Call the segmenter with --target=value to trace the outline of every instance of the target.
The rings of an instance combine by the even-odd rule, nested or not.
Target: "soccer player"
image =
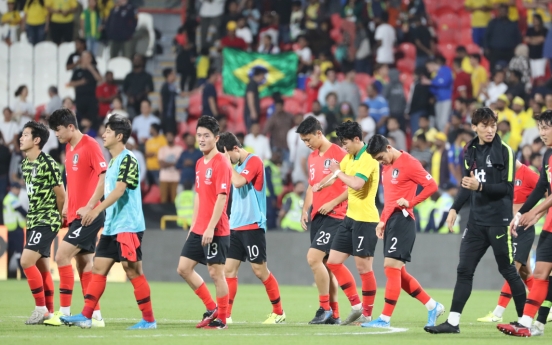
[[[115,262],[120,262],[134,288],[134,294],[139,308],[142,313],[142,320],[128,329],[155,329],[157,325],[153,313],[150,292],[150,288],[142,269],[142,250],[141,245],[145,229],[145,221],[143,215],[138,162],[133,153],[124,147],[132,132],[130,121],[119,115],[112,115],[106,125],[106,129],[103,135],[104,146],[108,149],[112,157],[105,178],[105,200],[86,213],[81,220],[83,227],[92,225],[99,216],[106,212],[104,229],[97,246],[90,284],[88,285],[85,296],[85,304],[81,314],[73,316],[60,316],[61,321],[67,324],[73,324],[83,328],[92,328],[92,319],[93,312],[105,289],[108,273]]]
[[[225,277],[224,268],[230,243],[230,231],[227,213],[228,194],[232,176],[232,167],[225,156],[217,150],[216,144],[219,139],[219,124],[212,116],[202,116],[198,121],[196,128],[196,137],[203,155],[196,163],[196,194],[191,229],[182,250],[177,271],[203,302],[207,310],[196,327],[210,329],[227,329],[226,316],[228,304],[228,287]],[[194,269],[198,263],[207,264],[208,271],[215,284],[217,303],[214,302],[204,281]]]
[[[333,160],[329,167],[330,173],[321,182],[313,186],[314,197],[328,185],[328,181],[334,176],[348,186],[348,207],[345,219],[341,224],[332,243],[327,265],[335,277],[348,298],[352,307],[352,311],[342,325],[354,323],[359,324],[371,321],[372,311],[377,287],[372,265],[377,239],[375,229],[379,221],[379,214],[375,201],[379,179],[379,163],[366,152],[366,146],[362,140],[362,129],[357,122],[348,121],[339,125],[336,130],[336,134],[348,153],[339,164]],[[351,254],[354,258],[356,266],[362,281],[362,304],[359,298],[354,277],[343,263]]]
[[[298,127],[296,131],[300,136],[305,145],[313,151],[308,157],[309,187],[307,188],[301,221],[303,228],[307,230],[308,212],[312,205],[310,235],[311,245],[307,255],[307,260],[313,272],[315,281],[319,292],[319,300],[320,306],[310,324],[340,324],[337,296],[338,290],[337,281],[325,265],[334,237],[341,223],[345,217],[347,206],[347,186],[340,180],[332,181],[331,185],[317,193],[316,197],[313,196],[313,186],[320,182],[331,173],[329,168],[332,160],[341,162],[346,153],[342,148],[328,141],[322,132],[322,127],[315,117],[307,117]]]
[[[98,205],[101,198],[104,194],[104,182],[107,166],[101,149],[97,141],[93,138],[80,132],[75,115],[69,109],[63,108],[53,112],[49,119],[49,125],[61,143],[66,145],[65,171],[67,178],[67,197],[63,213],[69,227],[68,232],[60,243],[55,258],[58,267],[60,279],[60,310],[55,312],[51,318],[43,323],[52,327],[63,325],[59,317],[72,315],[70,309],[74,284],[74,275],[71,260],[75,257],[76,267],[80,278],[83,296],[92,277],[92,268],[98,233],[104,225],[105,216],[102,212],[93,223],[86,225],[82,224],[82,218],[94,207]],[[105,322],[102,318],[98,303],[92,319],[92,327],[105,327]]]
[[[25,324],[30,325],[42,324],[53,312],[53,292],[54,287],[49,268],[49,260],[51,245],[57,235],[61,225],[61,214],[65,198],[65,192],[59,168],[53,158],[41,151],[49,137],[49,131],[45,126],[33,121],[26,123],[20,140],[20,148],[27,156],[22,162],[22,170],[29,201],[29,210],[27,216],[27,228],[26,243],[20,261],[35,301],[35,309]]]
[[[405,263],[411,261],[411,255],[416,235],[416,226],[413,208],[437,191],[437,186],[431,175],[426,172],[419,161],[406,152],[400,151],[392,147],[384,136],[377,134],[370,139],[365,150],[375,159],[383,165],[382,181],[384,189],[385,206],[376,229],[377,237],[384,240],[384,271],[387,278],[385,293],[385,302],[382,314],[377,319],[370,322],[361,324],[362,327],[388,328],[393,311],[400,295],[401,288],[406,292],[424,304],[428,311],[427,325],[434,325],[437,318],[444,313],[444,307],[429,296],[414,277],[407,273]],[[424,189],[416,196],[416,191],[420,184]]]
[[[535,228],[532,226],[523,232],[523,228],[519,228],[517,232],[518,236],[513,238],[513,253],[516,268],[527,287],[531,290],[533,283],[533,278],[530,266],[528,265],[530,252],[535,238]],[[516,169],[514,186],[513,213],[516,214],[536,186],[539,178],[538,174],[516,160]],[[512,295],[509,284],[506,281],[503,285],[497,305],[494,310],[484,317],[477,319],[480,322],[502,322],[502,316],[512,297]]]
[[[478,135],[465,146],[463,177],[461,183],[462,187],[459,192],[447,218],[448,227],[451,232],[458,212],[469,198],[471,209],[467,226],[461,241],[459,263],[457,267],[457,278],[450,311],[447,321],[437,326],[425,326],[425,330],[431,334],[452,333],[459,333],[460,316],[472,290],[473,275],[479,262],[489,247],[492,247],[499,271],[509,285],[519,318],[521,315],[526,294],[525,287],[517,271],[513,261],[510,233],[508,226],[513,218],[513,204],[515,163],[513,150],[503,142],[497,134],[497,115],[489,108],[483,107],[474,111],[472,118],[472,129]]]
[[[232,198],[230,220],[230,246],[225,266],[225,274],[229,292],[227,315],[227,323],[232,323],[231,312],[237,291],[238,279],[237,275],[241,262],[249,260],[254,273],[263,283],[272,306],[272,312],[263,323],[268,324],[284,323],[286,317],[282,307],[278,283],[275,277],[267,268],[267,259],[265,234],[267,221],[266,186],[263,161],[256,155],[251,154],[244,149],[234,134],[226,132],[221,134],[217,145],[218,151],[223,152],[230,163],[237,166],[232,171]]]

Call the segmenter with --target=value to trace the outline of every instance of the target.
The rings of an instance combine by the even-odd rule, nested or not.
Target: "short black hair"
[[[217,150],[220,152],[225,152],[226,148],[226,151],[230,151],[234,149],[234,147],[242,148],[242,146],[240,142],[236,136],[232,133],[229,132],[225,132],[220,134],[219,139],[217,143]]]
[[[368,111],[369,109],[369,105],[365,103],[361,103],[359,106],[359,108],[363,107],[367,109]]]
[[[481,62],[481,54],[477,53],[474,53],[470,54],[470,57],[475,59],[479,62]]]
[[[340,141],[347,140],[354,140],[355,137],[358,137],[359,140],[362,141],[362,130],[358,122],[347,121],[338,125],[335,131],[337,136]]]
[[[49,139],[49,134],[48,128],[44,125],[38,122],[34,121],[29,121],[24,125],[24,129],[26,128],[30,128],[31,130],[32,137],[33,139],[38,138],[40,138],[40,141],[38,145],[41,150]]]
[[[388,139],[384,136],[380,134],[376,134],[367,142],[366,152],[372,156],[372,157],[375,156],[380,153],[386,151],[387,147],[389,143]]]
[[[455,65],[459,67],[461,67],[463,59],[458,57],[456,58],[454,58],[453,63]]]
[[[154,124],[151,124],[150,128],[154,128],[152,129],[156,130],[157,133],[160,133],[161,131],[161,125],[157,123],[152,123]]]
[[[539,153],[541,152],[535,152],[531,154],[530,157],[530,161],[534,160],[535,158],[539,158],[543,156]]]
[[[151,102],[148,98],[144,98],[146,99],[141,100],[140,104],[144,102],[146,102],[150,105],[148,106],[151,106]]]
[[[168,68],[164,68],[162,72],[164,78],[167,78],[173,71],[173,69],[169,67]]]
[[[460,52],[467,52],[466,48],[467,47],[461,45],[457,46],[455,50],[457,53]]]
[[[116,136],[122,133],[122,144],[126,144],[132,132],[132,127],[129,119],[123,116],[116,114],[112,114],[109,118],[108,122],[106,124],[106,128],[110,128],[113,132],[114,131]]]
[[[514,69],[510,71],[512,74],[513,75],[519,80],[521,80],[522,76],[522,74],[519,70],[515,69]]]
[[[536,116],[535,115],[535,120],[540,124],[551,126],[552,124],[552,110],[546,110],[540,114]],[[542,138],[538,137],[539,140]]]
[[[426,142],[427,142],[427,139],[425,134],[423,133],[421,133],[416,136],[417,141]]]
[[[50,92],[56,95],[58,94],[58,88],[55,86],[50,86],[48,90]]]
[[[212,132],[214,136],[218,136],[219,134],[220,129],[218,121],[213,117],[208,115],[204,115],[199,118],[199,119],[196,126],[196,131],[198,127],[202,127],[207,129]]]
[[[319,131],[323,132],[322,131],[322,127],[319,121],[313,116],[309,116],[301,122],[298,127],[296,131],[296,133],[304,135],[311,134],[315,134]]]
[[[497,115],[495,114],[493,110],[487,107],[482,107],[475,110],[472,115],[472,124],[476,126],[480,123],[487,125],[491,124],[493,122],[497,123],[498,119]]]
[[[73,125],[78,130],[78,125],[76,116],[70,109],[66,108],[62,108],[54,111],[50,116],[48,122],[49,126],[52,130],[57,131],[60,126],[67,128],[69,125]]]
[[[18,97],[26,87],[28,89],[26,85],[20,85],[16,90],[14,95],[16,96],[14,97]]]

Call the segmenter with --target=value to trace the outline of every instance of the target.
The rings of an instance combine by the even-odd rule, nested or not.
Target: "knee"
[[[356,267],[360,275],[368,273],[372,271],[372,269],[371,265],[363,264],[357,264]]]
[[[216,284],[222,281],[223,280],[225,280],[224,270],[210,269],[209,272],[209,274],[214,283]]]
[[[192,270],[188,267],[181,265],[180,264],[177,268],[177,272],[183,279],[187,279],[192,273],[193,270]]]
[[[307,257],[307,261],[310,267],[312,268],[321,264],[322,263],[320,259],[315,256],[310,254],[308,254]]]
[[[65,266],[70,264],[70,258],[66,258],[68,257],[61,251],[59,249],[56,253],[55,260],[58,266]]]
[[[548,280],[549,278],[550,271],[547,270],[537,264],[533,273],[534,278],[536,279],[543,280]]]
[[[460,266],[460,264],[457,268],[457,275],[458,279],[462,279],[473,280],[474,272],[474,268],[465,266]]]
[[[23,269],[27,269],[35,265],[37,263],[25,257],[21,257],[20,262],[20,264]]]
[[[268,276],[268,270],[266,266],[264,265],[253,265],[252,268],[253,272],[257,278],[262,280]]]
[[[132,280],[139,277],[142,274],[135,269],[127,267],[127,268],[124,269],[127,276],[129,280]]]

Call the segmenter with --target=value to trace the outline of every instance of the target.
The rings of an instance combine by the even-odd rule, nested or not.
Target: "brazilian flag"
[[[283,95],[291,95],[297,85],[296,74],[297,76],[298,56],[293,52],[289,52],[278,54],[271,54],[251,53],[229,48],[223,49],[223,67],[222,76],[224,93],[236,96],[244,96],[248,84],[254,68],[262,68],[267,71],[264,83],[259,86],[259,91],[260,97],[270,96],[275,92],[279,92]]]

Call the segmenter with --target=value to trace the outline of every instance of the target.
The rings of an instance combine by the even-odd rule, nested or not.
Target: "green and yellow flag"
[[[266,75],[265,82],[259,86],[259,91],[260,97],[270,96],[275,92],[279,92],[283,95],[291,95],[297,84],[296,75],[297,77],[298,56],[293,52],[288,52],[274,55],[266,54],[245,52],[240,50],[225,48],[223,51],[223,67],[222,76],[224,93],[236,96],[244,96],[247,85],[249,82],[252,70],[256,67],[263,67],[268,71]]]

